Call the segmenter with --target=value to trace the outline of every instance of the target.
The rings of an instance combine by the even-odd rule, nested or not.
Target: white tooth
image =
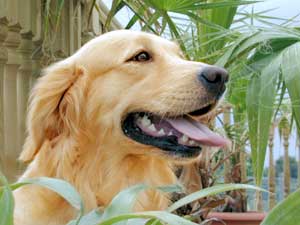
[[[165,133],[163,129],[159,129],[161,130],[157,133],[160,135],[165,135]]]
[[[148,126],[152,123],[151,122],[149,118],[145,115],[142,119],[141,121],[143,126],[147,127]]]
[[[147,128],[152,131],[157,131],[154,125],[155,124],[152,124]]]
[[[171,130],[168,134],[168,136],[172,136],[173,134]]]
[[[195,141],[194,140],[190,140],[189,143],[190,145],[194,145],[195,143]]]
[[[188,141],[189,140],[188,136],[184,135],[181,137],[182,142],[184,142],[184,143]]]

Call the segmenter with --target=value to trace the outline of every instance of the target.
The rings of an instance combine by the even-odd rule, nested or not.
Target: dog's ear
[[[30,97],[30,102],[27,120],[27,130],[28,134],[22,152],[20,156],[20,160],[25,161],[31,161],[38,152],[45,140],[51,140],[57,137],[62,133],[67,134],[71,132],[76,132],[76,122],[78,122],[80,115],[79,107],[80,101],[83,95],[83,87],[79,88],[80,84],[76,84],[82,76],[84,72],[84,68],[77,68],[73,63],[69,63],[62,61],[46,69],[43,76],[38,81],[34,88]]]

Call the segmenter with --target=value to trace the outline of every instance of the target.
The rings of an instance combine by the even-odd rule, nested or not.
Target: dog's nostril
[[[225,69],[213,66],[210,66],[203,69],[202,70],[200,74],[201,78],[205,80],[206,82],[214,84],[222,84],[228,81],[228,74],[226,70]]]

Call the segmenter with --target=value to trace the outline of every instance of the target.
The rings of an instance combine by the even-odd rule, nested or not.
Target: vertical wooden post
[[[18,69],[20,65],[20,58],[17,49],[19,45],[20,41],[20,33],[21,27],[19,23],[8,24],[8,34],[6,39],[4,43],[8,53],[8,59],[6,64],[4,68],[4,84],[3,88],[4,102],[4,108],[3,112],[4,118],[4,151],[6,158],[4,165],[7,170],[6,176],[7,174],[8,179],[13,180],[15,175],[17,174],[18,163],[17,162],[18,153],[17,144],[17,106],[16,102],[17,98],[17,90],[16,92],[17,81],[16,81]]]

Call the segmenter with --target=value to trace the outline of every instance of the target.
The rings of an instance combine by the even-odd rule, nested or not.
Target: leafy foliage
[[[3,176],[1,176],[1,181],[5,185],[0,187],[0,224],[7,225],[13,225],[13,200],[12,191],[25,185],[39,185],[55,192],[60,195],[75,208],[79,210],[77,218],[69,222],[68,225],[93,225],[132,224],[136,224],[138,220],[143,219],[144,221],[149,220],[154,224],[158,224],[161,222],[174,225],[197,225],[195,223],[171,213],[173,211],[182,206],[198,199],[230,190],[241,189],[252,189],[262,191],[264,190],[254,186],[239,184],[227,184],[215,186],[208,189],[204,189],[185,197],[172,205],[165,211],[150,211],[138,213],[132,213],[133,208],[136,198],[140,192],[153,187],[150,187],[142,184],[131,187],[122,191],[117,195],[113,199],[103,212],[98,209],[93,210],[85,215],[83,215],[83,202],[76,190],[70,184],[65,181],[57,179],[44,177],[33,179],[28,179],[21,182],[9,185]],[[162,191],[169,192],[180,189],[180,186],[168,186],[166,187],[158,187],[157,189]]]

